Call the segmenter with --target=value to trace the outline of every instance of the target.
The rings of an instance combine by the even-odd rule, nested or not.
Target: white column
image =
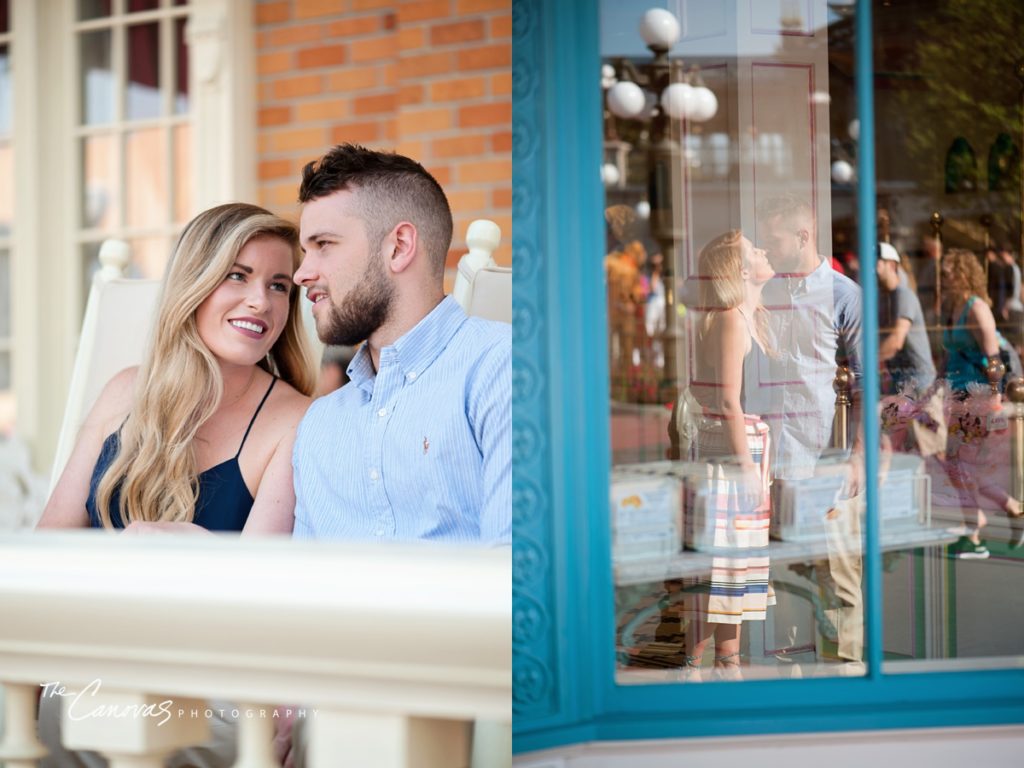
[[[473,728],[471,760],[471,768],[511,768],[512,752],[512,733],[511,724],[507,722],[485,721],[476,721]]]
[[[35,718],[36,705],[39,688],[33,685],[7,683],[0,685],[0,689],[5,689],[6,701],[0,700],[0,710],[4,715],[3,740],[0,744],[0,761],[6,760],[6,768],[34,768],[36,760],[46,756],[47,751],[36,737]]]
[[[345,764],[378,768],[467,768],[469,761],[469,722],[408,717],[403,715],[331,711],[321,709],[308,723],[308,743],[306,764],[312,768],[329,768],[336,765],[343,755]]]
[[[238,738],[238,756],[232,768],[278,768],[279,764],[274,757],[273,750],[274,720],[268,717],[246,717],[247,712],[258,714],[261,710],[270,713],[274,709],[273,705],[250,703],[239,703]]]
[[[73,126],[77,71],[71,53],[74,49],[71,28],[74,3],[17,0],[11,4],[12,24],[17,36],[13,49],[15,153],[13,255],[11,267],[11,301],[13,341],[13,384],[17,401],[17,431],[30,444],[34,469],[45,473],[52,459],[66,395],[82,305],[80,260],[74,238],[74,221],[78,207],[79,172],[74,160]]]
[[[256,117],[254,72],[255,64],[252,0],[193,0],[187,33],[190,50],[190,97],[192,101],[194,136],[193,160],[195,205],[197,211],[231,200],[251,200],[255,198]]]

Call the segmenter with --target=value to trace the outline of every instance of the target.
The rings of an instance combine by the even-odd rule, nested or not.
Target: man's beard
[[[783,275],[796,273],[800,265],[800,254],[797,252],[786,254],[776,252],[768,256],[769,263],[776,275]]]
[[[321,330],[321,323],[317,324],[318,334],[323,342],[330,345],[353,346],[365,340],[389,319],[394,299],[394,287],[387,279],[382,266],[372,258],[358,284],[343,297],[341,307],[329,296],[329,312],[325,320],[325,327]]]

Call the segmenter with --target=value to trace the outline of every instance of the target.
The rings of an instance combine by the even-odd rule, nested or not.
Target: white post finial
[[[126,241],[115,239],[107,239],[100,245],[99,260],[101,264],[101,270],[97,275],[97,279],[108,280],[124,278],[130,259],[130,247]]]
[[[471,254],[475,252],[485,252],[490,261],[493,257],[493,253],[500,244],[501,236],[501,229],[495,222],[487,219],[479,219],[472,221],[467,229],[466,241]]]
[[[500,243],[501,235],[500,227],[494,222],[485,218],[472,221],[467,229],[466,240],[469,252],[460,259],[452,295],[464,309],[468,307],[474,275],[480,269],[494,264],[493,253]]]

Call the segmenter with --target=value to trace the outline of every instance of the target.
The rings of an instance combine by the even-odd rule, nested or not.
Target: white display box
[[[849,497],[847,485],[849,473],[849,459],[825,457],[813,469],[814,474],[807,477],[784,479],[777,479],[778,491],[774,494],[777,504],[772,511],[770,531],[773,538],[784,541],[802,541],[824,539],[826,535],[825,525],[829,512]],[[884,469],[878,486],[879,512],[884,534],[925,526],[930,523],[930,478],[925,471],[923,459],[915,455],[898,453],[892,455]]]
[[[682,484],[679,478],[664,472],[667,462],[657,462],[655,467],[640,465],[616,468],[612,474],[610,506],[611,510],[612,548],[613,560],[620,562],[662,558],[670,556],[680,551],[682,528]]]

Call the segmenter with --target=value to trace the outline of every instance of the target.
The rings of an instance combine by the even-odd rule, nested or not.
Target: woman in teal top
[[[986,389],[990,383],[985,370],[989,362],[1006,344],[996,329],[995,319],[989,304],[985,275],[978,258],[969,250],[951,249],[942,258],[942,291],[947,312],[947,326],[943,334],[943,345],[946,355],[944,374],[955,400],[966,400],[972,383]],[[959,496],[967,531],[950,549],[950,554],[957,558],[986,559],[990,553],[980,538],[980,530],[988,523],[981,506],[981,496],[988,497],[1013,518],[1021,514],[1020,504],[987,476],[987,468],[977,465],[977,452],[988,434],[975,434],[964,426],[964,422],[982,424],[989,414],[967,413],[968,402],[954,409],[949,428],[950,436],[944,468]]]
[[[943,296],[947,311],[947,326],[943,334],[943,346],[946,353],[945,376],[955,396],[966,395],[969,383],[989,384],[986,368],[992,358],[1000,356],[1001,350],[1009,350],[1009,345],[998,331],[987,292],[985,275],[978,259],[970,250],[952,249],[943,256],[942,265]]]

